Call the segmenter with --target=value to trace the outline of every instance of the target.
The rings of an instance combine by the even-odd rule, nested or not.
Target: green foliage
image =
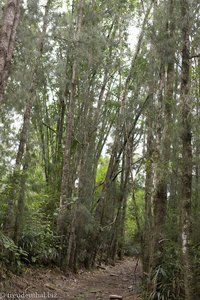
[[[54,234],[52,230],[50,221],[46,220],[45,215],[39,211],[29,211],[25,224],[24,230],[20,242],[21,247],[28,253],[29,260],[31,263],[44,264],[55,263],[58,259],[59,251],[59,247],[58,238]]]
[[[200,296],[200,242],[192,247],[192,253],[194,269],[194,284],[195,296],[197,300]]]
[[[152,284],[155,284],[156,286],[156,291],[154,291],[150,294],[150,298],[151,300],[155,299],[159,300],[176,299],[177,299],[174,293],[171,292],[169,284],[169,276],[166,272],[166,270],[161,267],[163,266],[158,266],[154,271],[152,280]]]
[[[157,299],[160,300],[174,299],[179,300],[183,299],[183,293],[184,287],[182,275],[183,273],[183,268],[181,260],[181,248],[177,244],[169,240],[165,240],[161,243],[164,243],[164,247],[161,264],[154,269],[152,273],[152,284],[154,287],[153,291],[150,296],[150,299],[153,300]]]
[[[109,161],[109,157],[100,157],[100,158],[97,171],[96,180],[96,196],[98,197],[100,194],[102,190],[103,184],[105,180],[108,167]]]
[[[78,242],[77,245],[78,257],[78,261],[79,265],[83,266],[84,263],[88,256],[87,249],[89,250],[91,246],[91,242],[93,241],[93,238],[97,230],[97,225],[93,216],[89,210],[83,205],[79,205],[79,206],[76,211],[76,217],[77,221],[76,226],[76,233]]]
[[[26,251],[20,247],[16,246],[13,240],[7,236],[0,232],[0,250],[1,248],[0,255],[0,259],[4,261],[7,264],[9,264],[9,259],[8,254],[11,253],[13,254],[18,267],[22,266],[21,265],[21,260],[28,262],[28,255],[27,251]]]
[[[140,247],[141,238],[142,232],[140,232],[136,221],[136,213],[139,220],[141,228],[140,227],[141,231],[143,227],[144,211],[144,190],[142,189],[137,189],[135,192],[135,203],[133,200],[130,195],[128,201],[127,214],[125,232],[125,253],[129,255],[136,255],[136,256],[141,252]]]

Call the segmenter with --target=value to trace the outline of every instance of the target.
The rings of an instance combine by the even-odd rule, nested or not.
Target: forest
[[[200,30],[200,2],[196,0],[1,0],[0,5],[0,245],[0,292],[5,292],[5,285],[11,276],[23,277],[26,269],[57,270],[63,274],[77,274],[91,270],[109,268],[130,260],[138,261],[130,272],[134,273],[134,268],[140,268],[140,290],[137,295],[125,299],[136,299],[159,300],[172,299],[200,300]],[[90,299],[90,296],[72,297],[55,299]],[[98,297],[93,295],[91,299],[109,299]]]

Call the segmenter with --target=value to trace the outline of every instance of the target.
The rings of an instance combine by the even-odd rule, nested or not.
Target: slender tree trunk
[[[20,19],[20,14],[22,2],[21,0],[7,0],[7,1],[3,9],[3,14],[0,26],[0,81],[0,103],[2,100],[9,74],[9,71],[12,58],[15,45],[17,27]]]
[[[13,238],[16,245],[18,245],[19,241],[20,240],[23,228],[23,222],[24,210],[26,186],[26,180],[28,175],[27,170],[28,172],[29,161],[30,159],[28,145],[26,147],[26,153],[23,164],[23,168],[20,180],[20,188],[18,196],[17,208],[16,215],[14,230],[14,236]]]
[[[162,253],[161,245],[160,241],[163,236],[163,227],[165,223],[166,211],[167,204],[166,199],[167,194],[165,180],[166,180],[167,166],[165,170],[163,165],[164,161],[163,160],[163,136],[162,138],[163,130],[162,126],[163,122],[163,117],[162,113],[163,105],[164,84],[165,72],[165,66],[162,58],[161,57],[160,74],[160,84],[157,105],[157,114],[158,118],[156,134],[156,155],[154,159],[154,169],[155,173],[154,176],[155,184],[155,188],[153,200],[153,217],[154,215],[153,224],[153,235],[151,248],[150,263],[150,272],[153,272],[154,268],[159,264]]]
[[[127,200],[128,192],[128,188],[129,178],[131,167],[131,161],[132,161],[131,157],[132,151],[126,147],[126,151],[123,153],[122,164],[121,177],[120,184],[120,188],[118,200],[116,204],[115,203],[113,204],[113,217],[115,221],[114,222],[113,221],[111,238],[109,242],[110,246],[108,253],[109,258],[111,258],[113,262],[114,261],[117,253],[119,254],[119,258],[121,259],[123,258],[124,238],[124,232],[126,217]],[[114,213],[115,211],[117,209],[117,213]],[[116,209],[115,208],[114,210],[114,206],[116,206]]]
[[[66,104],[64,100],[65,99],[67,98],[69,90],[67,87],[69,85],[66,85],[65,94],[64,92],[64,97],[60,96],[59,103],[59,118],[57,123],[57,127],[56,146],[54,162],[54,165],[56,176],[55,178],[54,176],[55,182],[55,188],[60,194],[61,179],[62,175],[63,157],[63,152],[62,148],[63,142],[63,137],[64,125],[66,110]],[[56,175],[58,175],[59,173],[59,176]]]
[[[127,212],[127,204],[129,188],[130,182],[129,181],[132,164],[133,150],[133,145],[134,135],[129,141],[126,148],[126,152],[124,153],[124,157],[122,167],[121,182],[121,186],[118,213],[116,219],[116,242],[117,244],[116,249],[116,253],[114,253],[114,254],[118,253],[119,259],[123,259],[124,253],[125,231],[126,220]]]
[[[63,244],[63,236],[66,234],[63,230],[63,224],[62,213],[64,205],[67,203],[72,196],[73,187],[72,184],[72,174],[71,176],[72,168],[72,158],[71,160],[73,138],[74,130],[75,112],[76,102],[77,84],[78,66],[78,58],[77,54],[78,46],[78,41],[80,37],[82,22],[82,13],[83,5],[82,0],[77,7],[76,28],[74,33],[74,37],[76,41],[75,53],[73,58],[72,73],[70,92],[69,99],[69,104],[67,118],[67,125],[65,141],[64,160],[63,166],[61,187],[60,200],[60,213],[58,217],[57,224],[57,228],[58,232],[62,235],[61,242]],[[68,241],[66,257],[64,259],[65,263],[64,268],[68,267],[73,268],[72,262],[76,261],[76,253],[74,253],[73,244],[76,243],[75,230],[76,232],[76,212],[75,210],[72,221],[68,229],[69,230]]]
[[[67,200],[67,199],[71,197],[71,191],[72,187],[70,186],[71,168],[70,169],[71,163],[71,154],[73,138],[74,126],[75,104],[76,97],[77,83],[78,63],[77,59],[77,54],[75,53],[72,68],[72,74],[70,92],[69,100],[69,104],[67,116],[67,127],[65,140],[65,144],[64,159],[62,175],[61,191],[60,198],[60,208],[63,208],[62,207]],[[76,31],[74,35],[75,39],[79,39],[80,35],[82,19],[82,7],[78,12],[76,23]],[[75,52],[78,50],[75,47]]]
[[[159,103],[159,110],[158,114],[159,118],[158,122],[157,139],[157,150],[158,156],[156,160],[155,167],[155,184],[154,207],[154,224],[153,229],[154,233],[152,241],[151,253],[150,260],[150,272],[152,272],[158,265],[162,263],[164,244],[161,240],[164,238],[164,229],[167,210],[167,193],[169,173],[169,167],[171,147],[171,128],[172,114],[173,96],[174,74],[174,62],[175,52],[174,47],[171,47],[170,59],[167,65],[167,69],[166,92],[164,96],[165,86],[165,57],[161,58],[160,80]],[[173,40],[174,34],[174,24],[173,15],[174,3],[170,0],[169,5],[170,6],[168,14],[169,16],[169,20],[166,27],[166,31],[169,31],[167,38],[169,40]],[[170,20],[170,31],[169,28],[169,22]]]
[[[153,217],[153,200],[152,196],[153,192],[153,161],[154,143],[153,126],[153,122],[151,114],[152,109],[152,105],[150,105],[148,111],[147,110],[146,125],[147,130],[146,137],[146,169],[145,190],[145,214],[144,235],[144,239],[143,237],[144,242],[143,257],[143,270],[147,275],[149,272],[149,265],[150,247],[151,237],[153,230],[152,231]],[[151,103],[153,100],[153,94],[151,97]]]
[[[180,99],[181,103],[181,124],[182,158],[182,172],[181,176],[182,182],[182,200],[181,198],[182,208],[181,222],[182,232],[182,247],[184,276],[185,298],[187,300],[193,300],[192,289],[192,269],[191,262],[190,249],[191,219],[191,206],[192,184],[192,134],[191,130],[192,124],[191,125],[192,109],[192,100],[190,94],[190,4],[188,0],[181,0],[182,26],[182,40],[183,44],[182,49],[182,63],[181,86],[181,95]]]

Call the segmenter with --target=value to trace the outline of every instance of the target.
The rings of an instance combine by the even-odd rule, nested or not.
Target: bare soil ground
[[[123,296],[123,300],[135,300],[140,299],[139,296],[140,289],[139,285],[140,281],[140,274],[141,270],[140,266],[135,259],[129,258],[121,262],[117,262],[114,266],[104,266],[92,271],[80,271],[79,274],[75,275],[70,274],[67,276],[57,269],[48,269],[40,268],[42,269],[27,268],[23,274],[19,276],[10,274],[10,278],[4,278],[4,282],[1,280],[0,287],[0,299],[28,299],[33,300],[37,299],[76,300],[86,299],[84,300],[108,299],[111,294]]]

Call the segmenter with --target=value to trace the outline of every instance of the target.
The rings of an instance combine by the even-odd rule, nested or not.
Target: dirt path
[[[86,299],[84,300],[109,299],[109,295],[115,294],[123,296],[123,300],[135,300],[139,299],[139,283],[140,267],[136,265],[136,261],[132,259],[127,259],[122,262],[118,262],[115,266],[107,266],[94,271],[81,272],[75,276],[73,275],[65,276],[58,270],[36,269],[28,269],[20,276],[12,275],[11,279],[1,287],[2,294],[0,294],[0,299],[38,299],[77,300]]]

